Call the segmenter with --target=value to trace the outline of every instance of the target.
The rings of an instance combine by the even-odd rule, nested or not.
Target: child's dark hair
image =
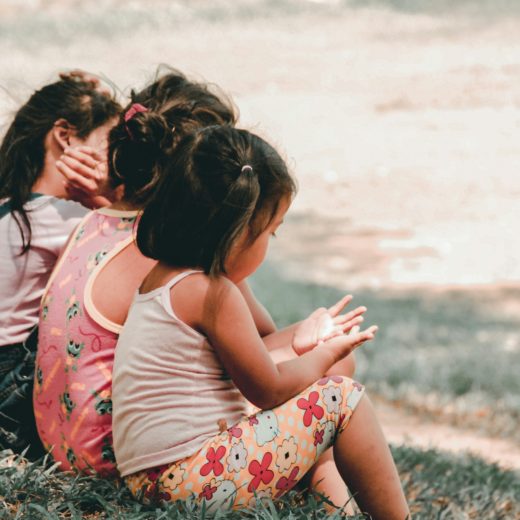
[[[251,243],[268,226],[284,199],[290,199],[297,189],[283,160],[273,147],[259,137],[247,131],[223,126],[214,126],[202,130],[184,139],[178,148],[174,160],[169,164],[160,184],[144,211],[138,226],[137,243],[143,255],[162,261],[171,266],[186,267],[198,267],[211,276],[225,274],[225,263],[232,245],[244,232],[249,231],[248,239]]]
[[[227,124],[234,125],[236,121],[235,109],[227,99],[212,92],[206,84],[189,80],[181,73],[169,68],[167,73],[139,92],[131,92],[131,101],[122,114],[118,125],[112,129],[109,138],[109,177],[113,188],[123,184],[125,189],[124,199],[134,204],[143,205],[149,197],[159,178],[158,172],[161,171],[161,164],[168,159],[184,136],[206,126]],[[135,103],[147,110],[137,112],[128,120],[128,112]]]
[[[30,197],[32,188],[43,170],[45,155],[45,138],[58,119],[64,119],[75,131],[77,136],[82,139],[87,137],[91,132],[119,114],[121,107],[110,95],[97,89],[95,83],[72,77],[64,77],[59,81],[48,85],[35,92],[30,98],[17,112],[3,139],[0,149],[0,199],[8,198],[11,212],[20,230],[22,238],[22,255],[29,249],[31,240],[31,227],[27,212],[24,206]]]

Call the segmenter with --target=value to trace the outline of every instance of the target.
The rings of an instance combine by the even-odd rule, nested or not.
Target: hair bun
[[[155,151],[169,145],[167,140],[172,138],[172,133],[168,126],[167,122],[161,114],[149,111],[136,111],[125,122],[126,129],[130,139],[135,144],[140,144]]]

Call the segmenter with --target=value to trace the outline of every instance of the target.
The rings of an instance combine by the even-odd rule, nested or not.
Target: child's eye
[[[276,238],[276,236],[277,236],[275,232],[272,232],[271,235],[272,237]]]

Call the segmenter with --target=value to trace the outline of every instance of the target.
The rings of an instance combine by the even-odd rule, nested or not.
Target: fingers
[[[81,161],[88,161],[89,157],[93,159],[98,162],[101,161],[106,161],[106,149],[99,150],[98,148],[91,148],[93,146],[81,145],[79,146],[70,146],[64,150],[64,154],[69,154]],[[109,144],[103,141],[102,144],[103,146]]]
[[[60,79],[65,80],[72,80],[80,82],[89,83],[95,89],[101,93],[106,95],[110,95],[110,89],[106,86],[102,84],[100,78],[92,73],[87,72],[80,69],[72,69],[74,70],[59,73]]]
[[[91,175],[84,175],[77,173],[69,164],[70,161],[57,161],[56,166],[58,170],[65,178],[64,184],[77,189],[91,193],[96,193],[98,189],[98,181],[93,179]]]
[[[357,348],[366,342],[374,339],[378,330],[378,326],[372,326],[367,329],[356,333],[344,334],[336,336],[320,344],[320,348],[333,348],[339,350],[341,358],[345,357]]]
[[[360,329],[360,325],[362,324],[364,320],[364,316],[357,316],[352,319],[341,325],[341,329],[343,334],[348,334],[352,333],[352,329],[356,328],[357,329],[355,333],[353,334],[359,333]]]
[[[99,86],[99,78],[98,78],[92,74],[87,72],[80,69],[74,69],[67,72],[62,72],[58,74],[61,79],[71,79],[85,82],[90,83],[95,87]]]
[[[359,333],[360,329],[361,328],[357,325],[355,326],[353,326],[350,331],[349,334],[355,334]]]
[[[336,336],[341,335],[348,334],[356,326],[359,333],[359,326],[365,319],[361,316],[357,316],[347,322],[340,325],[336,325],[332,327],[328,330],[326,335],[320,336],[320,341],[323,342]]]
[[[335,304],[328,309],[329,314],[333,317],[337,316],[345,306],[347,306],[353,298],[353,296],[351,295],[346,295]]]
[[[364,306],[360,306],[355,309],[343,315],[336,316],[334,319],[334,323],[338,325],[340,325],[347,322],[360,315],[364,314],[367,310],[368,309]]]
[[[100,189],[100,185],[106,181],[107,175],[106,163],[102,159],[101,154],[92,148],[87,146],[81,146],[76,148],[69,147],[64,152],[56,163],[57,170],[66,178],[66,185],[95,195]]]
[[[350,338],[355,347],[359,346],[367,341],[373,340],[378,330],[378,326],[372,326],[367,329],[363,331],[360,331],[354,334],[349,334],[345,336],[348,338]]]

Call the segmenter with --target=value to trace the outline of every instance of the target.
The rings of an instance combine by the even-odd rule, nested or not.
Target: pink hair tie
[[[124,116],[125,123],[126,122],[127,122],[131,119],[138,113],[147,112],[148,110],[147,108],[142,105],[138,103],[133,103],[129,109],[127,111]]]
[[[141,113],[148,112],[148,109],[144,106],[139,103],[133,103],[127,111],[124,116],[124,119],[125,123],[126,123],[133,118],[136,114]],[[127,132],[129,135],[132,140],[134,138],[133,137],[130,130],[127,125],[125,125]]]

